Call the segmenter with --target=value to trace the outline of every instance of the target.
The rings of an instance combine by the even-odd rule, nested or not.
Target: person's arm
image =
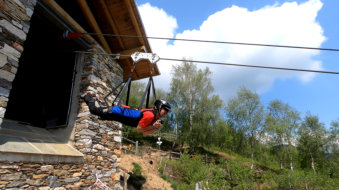
[[[143,127],[139,125],[137,126],[137,130],[138,132],[142,132],[144,137],[145,136],[146,136],[153,133],[159,129],[162,125],[160,121],[161,120],[157,120],[153,125],[148,125],[150,126]]]

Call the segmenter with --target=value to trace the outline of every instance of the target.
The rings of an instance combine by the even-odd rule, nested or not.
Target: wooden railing
[[[130,146],[125,146],[121,144],[121,149],[123,149],[127,152],[128,151],[132,152],[136,155],[138,155],[142,157],[145,155],[156,157],[160,157],[164,158],[165,157],[169,157],[169,159],[179,159],[181,157],[181,153],[177,152],[169,151],[164,151],[159,149],[155,149],[151,147],[149,147],[139,146],[139,142],[138,141],[134,141],[124,137],[122,137],[123,140],[133,144],[135,148],[134,149],[129,147]],[[152,152],[162,153],[166,155],[152,155]],[[176,155],[177,157],[173,157],[172,155]],[[178,156],[179,158],[177,158]]]

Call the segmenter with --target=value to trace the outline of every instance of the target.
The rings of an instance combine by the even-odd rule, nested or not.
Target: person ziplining
[[[102,106],[102,104],[94,94],[87,93],[83,98],[88,106],[91,113],[98,116],[103,120],[112,120],[120,122],[124,124],[132,127],[136,127],[138,132],[142,132],[144,136],[151,134],[158,130],[162,125],[163,121],[159,119],[167,115],[170,110],[171,112],[171,105],[167,101],[160,99],[155,101],[153,108],[147,108],[139,110],[133,109],[127,106],[122,105],[120,106]]]
[[[159,99],[154,102],[154,107],[150,108],[146,108],[142,109],[145,97],[147,95],[146,107],[148,107],[150,92],[152,86],[154,98],[156,98],[153,79],[152,75],[153,75],[154,64],[159,60],[158,56],[154,54],[137,52],[133,54],[132,53],[131,57],[133,61],[133,65],[129,76],[114,89],[108,94],[104,97],[104,102],[100,100],[97,96],[91,93],[85,93],[82,97],[88,106],[91,113],[98,116],[103,120],[113,120],[132,127],[136,127],[138,132],[141,132],[145,136],[153,133],[161,127],[163,123],[161,119],[168,114],[171,110],[171,105],[165,100]],[[130,85],[135,66],[137,62],[142,59],[149,59],[152,65],[152,66],[148,83],[138,109],[132,109],[127,105],[122,105],[121,103],[125,93],[127,89],[126,87]],[[107,97],[117,90],[121,85],[121,90],[115,98],[111,107],[107,100]],[[118,98],[119,100],[116,106],[114,103]],[[128,103],[128,97],[127,100]]]

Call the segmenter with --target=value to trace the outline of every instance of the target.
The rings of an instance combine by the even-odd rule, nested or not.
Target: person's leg
[[[124,114],[114,113],[112,111],[112,107],[103,106],[102,104],[95,95],[88,93],[84,96],[82,96],[82,97],[88,106],[91,113],[100,117],[101,120],[112,120],[123,123],[123,124],[128,125],[134,127],[136,127],[141,118],[139,117],[133,118],[122,115]],[[126,109],[122,107],[121,107],[121,109]]]
[[[95,115],[102,116],[107,112],[107,107],[103,107],[102,104],[101,106],[98,100],[95,96],[88,93],[83,97],[83,98],[86,103],[88,106],[91,113]]]

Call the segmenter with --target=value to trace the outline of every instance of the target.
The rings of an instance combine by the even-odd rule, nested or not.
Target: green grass
[[[134,167],[132,171],[133,174],[137,176],[142,176],[142,167],[138,164],[134,162],[132,163]]]

